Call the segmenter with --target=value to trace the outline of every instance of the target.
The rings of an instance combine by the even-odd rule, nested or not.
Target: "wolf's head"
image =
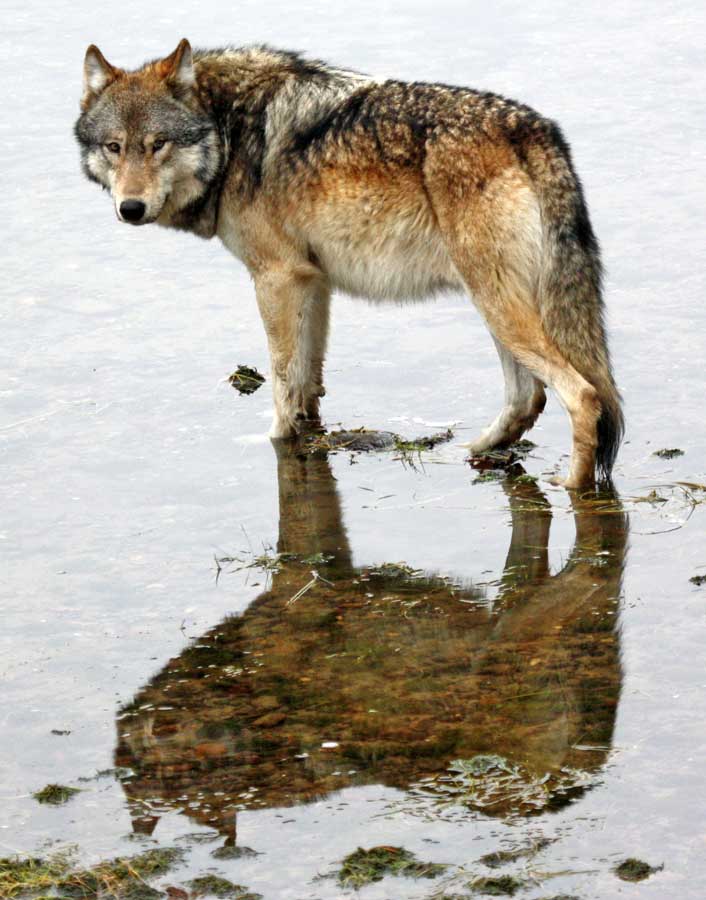
[[[94,44],[89,47],[85,56],[82,112],[74,128],[81,149],[82,166],[86,176],[109,190],[113,198],[117,216],[122,221],[137,225],[158,221],[162,224],[172,224],[174,217],[200,202],[217,176],[221,163],[221,150],[215,126],[199,102],[191,48],[185,38],[168,57],[147,64],[137,71],[130,72],[111,66]]]

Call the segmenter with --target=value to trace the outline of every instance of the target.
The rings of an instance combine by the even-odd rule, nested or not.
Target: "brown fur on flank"
[[[442,85],[375,80],[267,47],[195,51],[183,40],[172,54],[130,73],[110,65],[94,46],[87,51],[81,116],[75,126],[85,173],[112,191],[118,217],[136,224],[152,222],[220,239],[249,268],[270,346],[275,408],[272,437],[294,436],[302,419],[318,417],[332,290],[380,301],[427,297],[447,289],[467,290],[486,321],[497,346],[505,376],[506,402],[499,416],[470,447],[475,454],[512,442],[531,426],[545,405],[544,386],[554,388],[572,419],[573,449],[566,487],[582,487],[610,474],[623,430],[620,400],[611,372],[604,325],[599,251],[569,149],[557,125],[525,106],[493,94]]]

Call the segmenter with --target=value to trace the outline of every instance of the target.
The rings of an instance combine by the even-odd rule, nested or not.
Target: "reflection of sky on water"
[[[63,809],[40,808],[27,794],[50,781],[72,782],[113,765],[116,715],[199,639],[254,602],[267,586],[252,569],[214,581],[213,555],[257,552],[278,540],[278,490],[274,456],[263,435],[269,416],[269,387],[242,399],[222,380],[241,362],[267,369],[265,342],[246,273],[219,247],[177,233],[119,228],[105,196],[81,179],[71,135],[85,46],[93,40],[117,63],[130,63],[171,49],[182,35],[201,45],[264,39],[373,72],[469,84],[517,96],[559,120],[572,143],[605,253],[610,326],[619,381],[627,402],[628,433],[616,481],[631,522],[620,637],[623,684],[613,730],[613,751],[600,763],[592,789],[562,810],[518,825],[477,813],[430,822],[402,806],[398,787],[352,786],[301,807],[247,809],[238,814],[238,840],[269,855],[240,860],[224,872],[268,897],[298,898],[310,892],[310,879],[359,845],[401,844],[423,857],[462,864],[532,832],[561,838],[541,856],[545,868],[599,871],[554,880],[536,892],[613,897],[617,886],[609,870],[615,860],[634,854],[667,867],[640,888],[640,897],[695,896],[686,877],[703,880],[703,823],[694,798],[704,794],[704,596],[687,579],[703,570],[703,506],[688,519],[686,498],[659,486],[678,480],[706,483],[703,416],[704,290],[703,202],[705,121],[693,99],[703,95],[704,10],[695,4],[494,4],[307,4],[293,8],[253,2],[153,9],[130,1],[98,10],[82,2],[45,8],[5,3],[2,63],[7,105],[0,126],[4,217],[1,367],[3,511],[0,533],[3,598],[0,839],[5,851],[34,850],[48,837],[77,842],[88,860],[132,851],[130,810],[122,787],[107,777],[92,783]],[[429,307],[375,308],[337,299],[324,412],[330,423],[394,429],[408,436],[455,421],[464,440],[494,416],[502,388],[492,345],[464,298],[442,299]],[[355,567],[397,561],[477,583],[498,579],[512,538],[510,502],[500,483],[473,484],[461,450],[445,446],[414,472],[388,457],[331,459]],[[552,401],[532,437],[539,446],[526,465],[534,475],[553,469],[568,448],[565,416]],[[565,494],[541,485],[552,507],[549,571],[560,573],[574,545],[573,517]],[[164,845],[198,826],[167,803],[153,835]],[[686,456],[666,463],[651,454],[664,445],[683,447]],[[191,857],[195,870],[214,863],[200,844]],[[633,501],[654,489],[671,497],[666,504]],[[336,897],[335,885],[319,882],[316,896]],[[412,885],[408,897],[424,896],[429,886]],[[509,610],[494,613],[499,624],[513,621]],[[367,897],[386,897],[384,885],[371,888]],[[486,588],[496,602],[502,585]]]

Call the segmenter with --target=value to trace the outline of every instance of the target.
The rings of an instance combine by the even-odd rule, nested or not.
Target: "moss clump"
[[[228,378],[228,382],[242,395],[248,395],[253,393],[260,388],[266,379],[256,368],[242,365],[239,365],[233,373]]]
[[[337,875],[340,885],[357,888],[383,879],[386,875],[403,876],[417,878],[433,878],[445,871],[446,866],[442,864],[419,862],[411,852],[399,847],[379,846],[367,850],[360,848],[345,858]]]
[[[701,586],[706,584],[706,575],[698,575],[690,578],[689,581],[693,584],[697,586]]]
[[[655,451],[653,455],[663,459],[667,459],[667,460],[682,456],[684,455],[684,451],[678,448],[666,448]]]
[[[200,876],[186,883],[192,889],[193,897],[211,896],[219,898],[230,898],[230,900],[260,900],[261,895],[249,892],[247,888],[234,884],[228,880],[219,876],[209,874]]]
[[[49,784],[32,795],[39,803],[54,805],[61,805],[67,802],[71,797],[80,792],[80,789],[58,784]]]
[[[492,896],[511,896],[524,887],[524,882],[510,875],[495,877],[483,877],[476,879],[468,885],[473,892]]]
[[[661,870],[663,866],[654,867],[643,861],[635,858],[628,858],[613,869],[615,873],[621,880],[635,882],[644,880],[656,872]]]

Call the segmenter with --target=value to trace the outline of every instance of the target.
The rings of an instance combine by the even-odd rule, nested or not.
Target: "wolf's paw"
[[[554,486],[558,486],[570,491],[577,490],[584,490],[591,489],[595,483],[593,476],[589,475],[582,477],[572,477],[570,474],[566,479],[556,475],[549,478],[548,482]]]
[[[292,439],[297,435],[298,431],[294,420],[288,417],[283,417],[275,414],[269,433],[270,439]]]
[[[485,431],[476,439],[468,443],[461,445],[466,448],[471,456],[478,456],[496,448],[499,442],[495,439],[493,435]]]

